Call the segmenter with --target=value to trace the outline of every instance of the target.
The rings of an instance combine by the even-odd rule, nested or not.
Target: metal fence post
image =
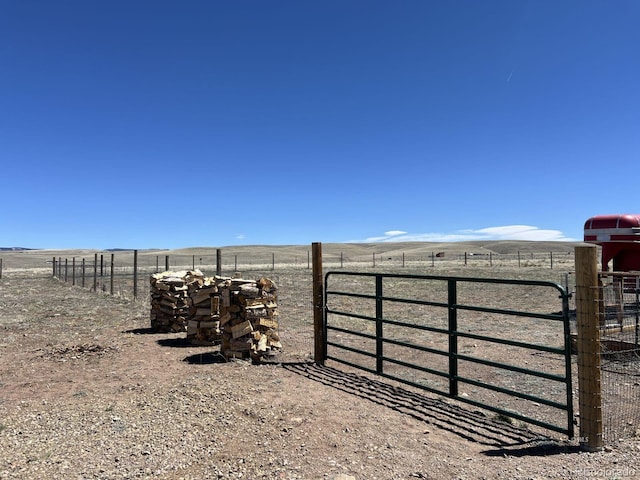
[[[449,392],[452,397],[458,397],[458,383],[457,379],[458,373],[458,361],[457,357],[458,353],[457,330],[457,310],[456,306],[457,302],[457,281],[451,278],[448,282],[448,323],[449,345]]]
[[[577,341],[579,402],[580,424],[580,443],[583,449],[590,451],[600,451],[603,446],[602,404],[600,344],[598,309],[599,288],[598,283],[597,254],[595,245],[575,247],[576,287]]]
[[[134,250],[134,255],[133,276],[133,296],[135,300],[137,298],[138,284],[138,250]]]
[[[322,262],[322,245],[319,241],[312,244],[312,252],[313,304],[314,326],[314,362],[320,365],[324,365],[326,357],[326,336],[325,321],[324,292]]]
[[[377,374],[383,374],[383,303],[382,299],[383,293],[383,278],[380,274],[375,276],[376,282],[375,286],[376,290],[376,364],[376,370]]]
[[[93,291],[97,293],[97,269],[98,255],[96,252],[94,255],[94,260],[93,279]]]

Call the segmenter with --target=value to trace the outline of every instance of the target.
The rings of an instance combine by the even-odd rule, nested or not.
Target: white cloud
[[[400,230],[391,230],[383,233],[386,236],[394,236],[406,234],[407,232]]]
[[[244,234],[240,234],[236,236],[236,239],[241,240],[245,238],[245,235]]]
[[[451,242],[481,240],[518,240],[541,241],[576,241],[576,240],[565,236],[560,230],[542,229],[538,227],[525,225],[506,225],[508,226],[486,227],[488,228],[463,230],[451,233],[418,233],[414,234],[399,230],[394,230],[386,232],[382,236],[370,237],[364,240],[352,241],[350,243],[364,242],[368,243],[391,242],[407,242],[411,241],[434,242]]]

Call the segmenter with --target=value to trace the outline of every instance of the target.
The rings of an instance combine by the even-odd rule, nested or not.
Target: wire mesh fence
[[[639,347],[640,319],[640,274],[601,273],[600,277],[601,289],[599,312],[600,320],[601,372],[603,408],[603,439],[609,443],[628,438],[640,437],[640,351]]]

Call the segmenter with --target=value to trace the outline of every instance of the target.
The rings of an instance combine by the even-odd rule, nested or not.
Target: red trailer
[[[597,244],[602,246],[602,271],[608,271],[608,263],[613,259],[613,271],[640,271],[640,214],[618,214],[616,215],[602,215],[589,218],[584,224],[584,241]]]

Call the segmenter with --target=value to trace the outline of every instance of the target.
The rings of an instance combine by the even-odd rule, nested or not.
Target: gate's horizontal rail
[[[546,314],[515,310],[510,310],[487,307],[468,305],[457,303],[453,307],[459,310],[471,311],[485,313],[499,314],[530,318],[534,318],[559,321],[563,320],[562,315],[552,314]],[[386,302],[403,303],[407,304],[447,308],[451,307],[448,303],[427,301],[423,300],[417,300],[395,297],[385,297],[387,296],[377,297],[376,295],[344,292],[335,290],[329,290],[325,293],[332,295],[374,300],[379,299]],[[330,313],[337,313],[334,310]]]
[[[360,337],[375,340],[377,339],[376,335],[354,330],[350,330],[345,328],[333,326],[329,327],[327,327],[331,330]]]
[[[461,354],[456,354],[457,359],[502,369],[546,379],[552,381],[565,382],[565,377],[561,375],[553,374],[548,373],[506,364],[482,359]]]
[[[547,399],[531,395],[511,389],[506,388],[493,385],[467,378],[461,376],[457,376],[456,379],[461,382],[497,392],[524,399],[529,401],[536,402],[560,409],[564,409],[567,405]]]
[[[480,340],[495,343],[535,350],[551,353],[560,354],[565,354],[565,349],[553,347],[537,344],[532,344],[511,340],[493,337],[489,337],[482,335],[465,332],[457,332],[457,336],[460,338],[466,338]]]
[[[448,304],[446,303],[429,301],[424,300],[410,299],[390,297],[380,297],[381,300],[389,301],[393,301],[399,303],[404,303],[416,305],[439,307],[447,308]],[[343,292],[334,290],[329,290],[325,293],[332,295],[375,300],[378,298],[376,295],[356,293]]]

